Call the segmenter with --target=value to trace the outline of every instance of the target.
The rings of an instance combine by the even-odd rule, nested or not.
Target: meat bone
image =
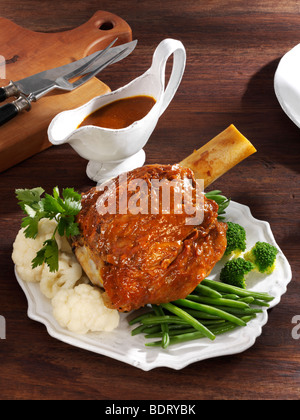
[[[255,147],[251,144],[249,140],[240,133],[232,123],[231,125],[199,149],[195,151],[179,163],[179,165],[192,169],[196,179],[204,179],[204,189],[211,184],[217,179],[233,167],[252,154],[256,152]]]

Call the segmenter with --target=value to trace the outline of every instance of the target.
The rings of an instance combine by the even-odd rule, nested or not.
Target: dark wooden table
[[[187,67],[181,86],[170,106],[161,118],[156,129],[146,147],[147,163],[171,163],[179,161],[198,148],[232,123],[257,146],[258,152],[215,182],[214,187],[220,189],[234,200],[249,206],[255,218],[270,221],[275,238],[292,266],[293,279],[279,305],[270,311],[269,320],[253,347],[240,354],[217,358],[195,363],[179,371],[161,368],[146,372],[109,358],[72,347],[50,337],[43,325],[28,319],[26,298],[15,279],[11,258],[12,246],[22,216],[14,197],[15,187],[32,187],[41,185],[49,192],[55,184],[61,187],[73,186],[78,190],[83,190],[94,184],[85,175],[86,162],[69,147],[53,147],[0,174],[1,199],[0,204],[1,259],[0,264],[0,314],[6,318],[6,340],[0,340],[0,399],[115,399],[150,400],[173,399],[177,400],[228,399],[298,399],[300,394],[300,341],[292,338],[292,317],[300,315],[299,298],[300,291],[299,274],[300,148],[299,130],[282,111],[275,96],[273,86],[274,74],[280,58],[290,49],[299,43],[300,1],[292,0],[281,2],[276,0],[228,1],[225,8],[221,0],[210,1],[174,0],[130,1],[92,0],[68,2],[61,0],[28,0],[6,2],[1,0],[1,15],[31,30],[49,32],[71,29],[85,22],[98,9],[110,11],[122,17],[131,25],[134,35],[139,41],[136,51],[120,65],[113,66],[100,77],[112,90],[120,87],[145,71],[150,65],[152,54],[157,44],[166,37],[180,39],[187,49]]]

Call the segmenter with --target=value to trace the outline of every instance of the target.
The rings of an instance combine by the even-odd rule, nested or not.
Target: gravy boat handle
[[[186,61],[186,51],[184,45],[178,40],[167,38],[162,41],[157,47],[154,53],[151,67],[149,71],[160,75],[161,84],[162,84],[164,91],[162,95],[162,103],[160,113],[161,116],[166,109],[173,98],[180,84],[185,69]],[[169,58],[172,54],[174,55],[173,59],[173,63],[172,70],[167,87],[165,89],[165,78],[166,64]]]

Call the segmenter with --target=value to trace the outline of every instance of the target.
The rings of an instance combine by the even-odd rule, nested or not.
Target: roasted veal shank
[[[82,208],[77,220],[82,234],[73,239],[73,248],[78,259],[89,278],[96,285],[104,287],[107,306],[123,311],[129,311],[150,304],[159,304],[186,297],[210,272],[223,255],[226,248],[226,223],[218,222],[218,207],[216,203],[202,195],[203,221],[192,224],[186,224],[188,214],[184,211],[180,214],[176,213],[175,208],[171,208],[169,214],[163,214],[160,202],[158,213],[149,212],[134,214],[128,209],[132,195],[128,194],[125,211],[108,212],[104,214],[99,213],[99,203],[109,199],[110,194],[117,193],[116,209],[120,209],[118,199],[122,196],[122,189],[126,188],[131,181],[142,180],[150,186],[153,180],[176,180],[183,185],[189,180],[194,194],[196,190],[196,179],[203,179],[205,187],[248,156],[255,152],[255,148],[234,126],[230,126],[208,143],[178,164],[172,165],[150,165],[135,169],[127,174],[125,186],[118,178],[113,179],[106,190],[95,187],[82,196]],[[149,187],[147,195],[151,196]]]

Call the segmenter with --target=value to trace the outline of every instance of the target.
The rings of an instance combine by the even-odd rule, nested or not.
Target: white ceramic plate
[[[128,325],[128,314],[121,314],[121,319],[119,327],[111,333],[90,333],[82,336],[74,334],[59,326],[53,317],[50,300],[43,296],[40,291],[39,284],[23,282],[16,273],[16,277],[28,300],[28,315],[31,319],[43,323],[52,337],[74,346],[116,359],[146,371],[159,367],[167,367],[175,369],[180,369],[194,362],[214,357],[239,353],[251,347],[261,332],[268,319],[267,309],[260,314],[245,327],[238,328],[232,332],[217,336],[213,342],[206,338],[172,346],[165,350],[158,348],[145,347],[145,339],[143,335],[131,336],[132,327]],[[292,278],[291,268],[281,250],[277,257],[277,264],[276,269],[271,275],[267,276],[252,273],[248,279],[248,288],[257,291],[266,292],[275,297],[270,306],[274,307],[280,300]],[[279,247],[276,243],[268,223],[253,218],[248,207],[232,201],[227,211],[227,220],[236,222],[245,227],[247,234],[247,248],[251,247],[257,241],[265,241]],[[218,280],[218,274],[222,265],[221,261],[215,267],[209,278]]]
[[[296,125],[300,128],[300,43],[284,55],[280,61],[275,74],[274,81],[274,87],[277,98],[283,110]]]

